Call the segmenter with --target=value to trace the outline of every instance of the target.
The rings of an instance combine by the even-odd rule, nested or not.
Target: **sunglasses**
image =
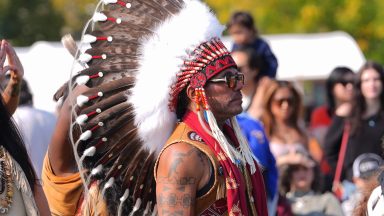
[[[275,103],[279,106],[283,106],[281,105],[285,102],[287,102],[287,104],[291,106],[291,104],[292,106],[294,102],[294,98],[290,97],[288,98],[286,98],[274,99],[274,103]]]
[[[343,80],[336,82],[339,83],[345,87],[346,86],[349,84],[353,85],[355,83],[351,80]]]
[[[234,73],[228,73],[224,76],[226,77],[214,79],[209,80],[209,82],[214,82],[212,83],[221,82],[225,82],[229,88],[234,89],[236,88],[237,84],[240,81],[244,86],[244,74],[240,73],[232,74]]]

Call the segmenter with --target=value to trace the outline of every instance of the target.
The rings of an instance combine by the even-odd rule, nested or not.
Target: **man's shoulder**
[[[186,124],[182,122],[179,122],[172,134],[168,140],[165,146],[170,145],[174,143],[179,143],[181,142],[190,144],[194,145],[194,144],[198,145],[200,144],[204,144],[204,142],[200,135],[192,129]]]

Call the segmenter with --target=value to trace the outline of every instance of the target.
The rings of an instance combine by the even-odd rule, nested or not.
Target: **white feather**
[[[216,17],[205,4],[197,0],[186,0],[183,9],[176,15],[172,17],[156,28],[154,36],[147,38],[142,41],[143,46],[140,47],[141,59],[136,78],[136,84],[131,91],[132,95],[128,101],[134,105],[135,119],[139,134],[146,148],[152,152],[159,153],[161,149],[173,131],[177,121],[175,113],[170,111],[168,107],[170,86],[176,82],[176,73],[179,72],[179,66],[183,59],[188,59],[188,55],[187,50],[196,48],[200,44],[209,40],[215,37],[221,37],[224,26],[220,24]]]

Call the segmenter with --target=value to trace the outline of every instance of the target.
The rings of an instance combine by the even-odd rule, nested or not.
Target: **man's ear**
[[[192,101],[194,101],[195,95],[196,94],[195,89],[190,86],[188,86],[186,90],[186,94],[188,98]]]

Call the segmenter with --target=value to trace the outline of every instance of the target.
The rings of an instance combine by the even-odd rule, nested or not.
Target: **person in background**
[[[20,89],[20,96],[19,103],[18,107],[13,115],[13,118],[21,133],[21,135],[25,143],[27,151],[30,157],[37,174],[40,179],[43,163],[44,157],[46,153],[56,122],[56,116],[52,113],[42,110],[38,109],[33,106],[33,96],[26,80],[22,78]],[[9,81],[11,76],[6,76],[1,86],[5,86]]]
[[[353,171],[353,162],[360,154],[367,153],[375,153],[381,155],[383,152],[381,147],[384,130],[384,95],[383,91],[384,79],[384,74],[383,67],[379,64],[372,61],[368,61],[362,66],[357,75],[355,86],[355,94],[351,113],[350,117],[343,117],[335,115],[327,133],[324,144],[324,150],[326,158],[334,173],[335,173],[341,147],[341,143],[343,135],[348,138],[343,164],[340,181],[347,180],[352,183]]]
[[[378,180],[379,184],[377,187],[373,188],[372,192],[367,196],[366,208],[365,211],[361,211],[366,215],[371,216],[384,215],[384,168],[382,168],[379,175]],[[366,203],[361,203],[364,204]]]
[[[383,165],[383,159],[379,155],[372,153],[364,153],[356,158],[353,164],[353,181],[356,187],[356,188],[349,197],[348,199],[342,202],[343,213],[347,216],[353,215],[356,211],[359,203],[365,200],[363,198],[368,196],[372,190],[374,186],[375,188],[378,184],[377,178],[380,167]]]
[[[261,66],[263,63],[261,57],[257,56],[253,49],[249,47],[244,47],[231,53],[232,56],[237,65],[238,69],[244,74],[245,83],[241,91],[243,98],[243,112],[237,116],[237,119],[241,129],[247,139],[253,153],[262,167],[264,180],[267,191],[268,215],[276,215],[277,200],[278,202],[277,189],[278,173],[275,159],[270,150],[269,146],[269,142],[266,136],[262,123],[253,116],[252,115],[252,108],[257,108],[256,112],[260,112],[260,106],[262,110],[262,95],[265,91],[258,86],[259,80],[259,73]]]
[[[264,109],[262,117],[262,120],[264,124],[266,133],[270,141],[270,148],[277,161],[277,165],[279,166],[279,156],[285,154],[293,149],[300,149],[304,151],[308,150],[315,159],[317,161],[321,161],[322,157],[322,152],[320,147],[315,138],[309,136],[306,130],[300,125],[301,117],[302,100],[299,93],[289,81],[271,81],[269,86],[264,94]]]
[[[285,195],[291,205],[292,210],[295,215],[318,216],[326,216],[330,215],[335,216],[343,215],[342,209],[336,197],[331,192],[320,193],[320,174],[316,162],[310,157],[308,153],[300,148],[301,149],[294,149],[286,154],[281,156],[281,162],[279,166],[280,176],[280,181],[279,186],[281,194]]]
[[[326,81],[326,88],[327,104],[319,107],[314,110],[311,115],[310,124],[310,129],[312,134],[316,137],[319,142],[321,146],[323,146],[324,140],[325,135],[331,123],[331,120],[334,115],[343,116],[349,115],[351,108],[351,104],[353,96],[354,73],[350,68],[346,67],[335,67],[332,71]]]
[[[7,84],[5,89],[0,98],[0,168],[1,180],[0,195],[0,210],[1,214],[12,215],[50,215],[47,201],[27,153],[22,139],[11,117],[17,106],[19,100],[20,86],[24,71],[21,63],[13,47],[6,40],[1,40],[0,51],[0,82],[8,71],[11,77]],[[8,60],[8,65],[4,66],[6,59]]]
[[[232,51],[236,51],[238,49],[243,46],[249,46],[255,49],[256,54],[261,56],[265,63],[260,71],[260,76],[265,75],[272,78],[276,77],[276,74],[278,66],[278,62],[270,47],[266,41],[260,37],[259,32],[255,25],[252,15],[246,12],[240,11],[232,14],[232,15],[228,23],[227,22],[228,31],[234,42],[232,49]]]

